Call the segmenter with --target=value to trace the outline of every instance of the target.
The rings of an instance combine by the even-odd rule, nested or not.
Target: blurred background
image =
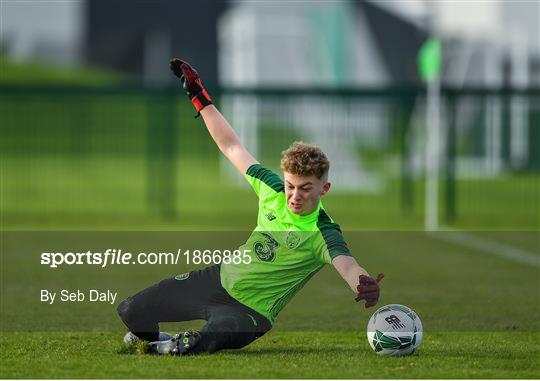
[[[279,171],[280,153],[296,139],[319,144],[331,160],[332,191],[324,200],[326,208],[344,230],[540,230],[540,3],[536,1],[377,1],[373,0],[325,1],[75,1],[1,1],[0,6],[0,143],[1,161],[0,208],[2,230],[251,230],[255,225],[257,209],[255,195],[221,156],[167,65],[172,56],[188,60],[199,72],[212,97],[250,151],[266,166]],[[427,82],[418,68],[424,63],[420,52],[430,40],[440,49],[429,50],[434,74]]]

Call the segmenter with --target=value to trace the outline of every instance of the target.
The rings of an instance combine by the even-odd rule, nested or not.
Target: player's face
[[[287,206],[293,213],[301,215],[307,215],[313,213],[316,209],[322,196],[327,193],[330,188],[330,184],[324,175],[322,179],[319,179],[314,175],[306,177],[295,175],[284,171],[285,190]]]

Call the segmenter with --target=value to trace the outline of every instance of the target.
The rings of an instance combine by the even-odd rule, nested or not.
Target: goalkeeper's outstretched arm
[[[235,132],[227,121],[214,105],[210,105],[200,111],[209,132],[215,142],[221,151],[242,175],[246,173],[247,170],[251,165],[259,163],[246,149],[242,144]]]
[[[220,150],[243,176],[247,170],[251,165],[259,163],[245,148],[228,122],[213,104],[209,95],[203,86],[200,78],[197,72],[186,62],[175,58],[170,61],[170,67],[174,74],[179,77],[188,96],[196,109],[201,115],[210,134]]]
[[[347,283],[353,291],[357,293],[355,301],[366,300],[365,307],[368,308],[377,304],[380,292],[379,284],[385,274],[379,273],[376,279],[372,278],[367,272],[366,270],[359,266],[355,258],[351,256],[340,255],[333,259],[332,263],[338,272]]]

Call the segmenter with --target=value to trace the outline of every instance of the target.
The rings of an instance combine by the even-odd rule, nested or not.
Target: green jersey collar
[[[314,212],[313,212],[308,215],[301,215],[293,213],[288,207],[287,205],[285,206],[287,214],[290,220],[296,224],[298,224],[304,226],[310,225],[316,223],[317,220],[320,212],[320,210],[323,206],[321,201],[319,201],[319,203],[317,207]]]

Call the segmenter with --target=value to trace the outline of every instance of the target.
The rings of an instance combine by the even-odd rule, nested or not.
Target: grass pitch
[[[223,351],[217,354],[186,357],[164,357],[126,353],[120,345],[121,335],[108,333],[14,333],[1,335],[1,378],[8,378],[186,378],[289,378],[331,378],[348,379],[371,378],[540,378],[540,364],[539,333],[512,332],[484,333],[463,332],[429,333],[419,352],[409,357],[397,358],[382,358],[372,352],[363,333],[353,332],[283,332],[269,333],[245,349],[233,351]]]

